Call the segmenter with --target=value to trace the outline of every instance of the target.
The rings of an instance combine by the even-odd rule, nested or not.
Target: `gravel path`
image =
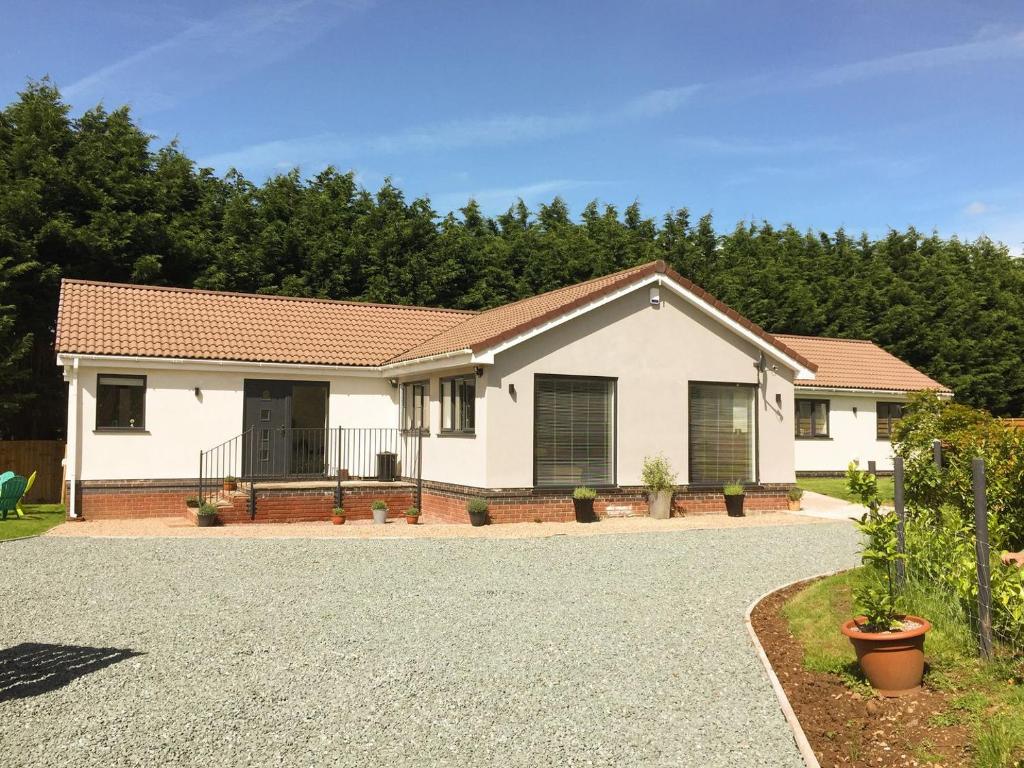
[[[7,768],[23,766],[645,766],[800,766],[798,753],[743,626],[743,610],[757,595],[786,581],[854,563],[855,533],[849,524],[826,524],[517,540],[307,540],[42,538],[0,545],[7,584],[0,595],[0,762]],[[36,661],[73,669],[64,680],[18,678]],[[30,643],[130,650],[138,656],[65,648],[55,650]]]

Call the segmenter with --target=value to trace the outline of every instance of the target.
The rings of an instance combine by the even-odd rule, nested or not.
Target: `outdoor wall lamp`
[[[781,409],[782,405],[782,394],[778,392],[775,396],[776,405]]]
[[[476,366],[474,370],[477,377],[482,377],[484,372],[484,370],[482,366]]]
[[[858,408],[857,406],[853,406],[852,411],[853,414],[856,418],[858,412]]]
[[[398,379],[396,378],[391,378],[390,377],[389,382],[392,388],[398,388]]]
[[[516,391],[514,383],[509,383],[508,388],[508,389],[510,396],[515,397],[516,393]]]
[[[197,399],[201,398],[202,392],[201,393],[201,388],[199,386],[195,386],[194,389],[194,394]]]

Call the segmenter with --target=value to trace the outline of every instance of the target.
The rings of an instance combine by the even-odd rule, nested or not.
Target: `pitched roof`
[[[453,310],[97,282],[67,279],[62,282],[55,351],[65,353],[331,365],[376,366],[462,351],[481,352],[583,306],[659,273],[798,363],[813,371],[815,363],[660,262],[655,261],[478,313]]]
[[[62,282],[55,349],[60,353],[71,353],[225,360],[234,361],[363,366],[377,366],[474,314],[462,311],[186,289],[66,280]]]
[[[903,392],[923,390],[936,390],[950,394],[951,390],[868,340],[826,338],[778,334],[777,338],[817,364],[816,379],[798,382],[799,386],[842,389],[864,389]]]
[[[664,261],[659,260],[484,311],[471,317],[400,355],[392,362],[399,362],[468,349],[476,353],[491,348],[511,338],[536,328],[551,320],[647,277],[660,273],[675,282],[682,288],[715,308],[781,352],[813,371],[816,366],[800,354],[693,283],[667,267]]]

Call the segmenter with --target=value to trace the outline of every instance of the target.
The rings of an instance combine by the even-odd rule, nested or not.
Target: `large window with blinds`
[[[615,485],[615,379],[537,375],[535,380],[534,435],[534,480],[537,487],[562,487]]]
[[[755,400],[756,386],[743,384],[691,383],[689,387],[689,483],[694,484],[719,485],[732,482],[754,482],[756,478],[755,448],[756,442]]]
[[[800,439],[829,439],[829,400],[805,399],[795,399],[795,438]]]

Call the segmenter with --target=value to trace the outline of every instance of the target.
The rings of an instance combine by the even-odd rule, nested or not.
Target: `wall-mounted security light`
[[[476,376],[478,377],[482,377],[484,373],[484,370],[482,366],[476,366],[474,370]]]
[[[655,286],[651,286],[649,294],[650,298],[650,302],[651,306],[655,308],[659,308],[661,304],[660,291],[660,287],[656,285]]]
[[[399,383],[397,378],[391,378],[390,377],[389,382],[392,388],[396,388],[397,390]]]

